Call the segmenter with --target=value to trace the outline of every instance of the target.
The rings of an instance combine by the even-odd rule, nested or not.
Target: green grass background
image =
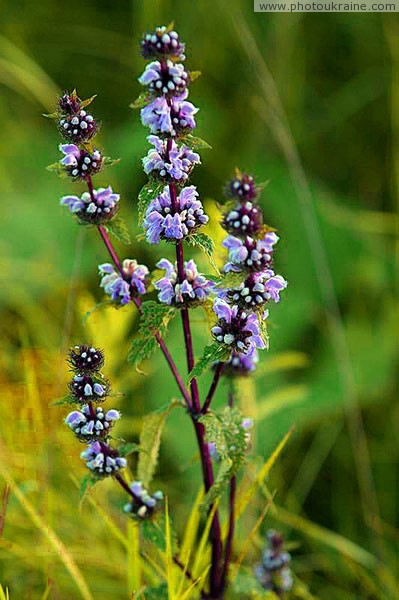
[[[296,428],[267,485],[284,511],[268,514],[264,526],[278,525],[295,546],[294,570],[314,597],[336,600],[395,597],[393,578],[397,573],[398,391],[398,289],[399,225],[397,191],[399,176],[399,25],[396,14],[254,14],[249,0],[187,2],[147,0],[143,2],[49,2],[3,2],[0,30],[0,169],[1,217],[0,322],[2,345],[0,357],[1,454],[8,476],[69,549],[93,595],[102,598],[129,598],[132,567],[127,553],[111,537],[103,520],[87,504],[79,511],[77,489],[70,476],[82,477],[84,470],[78,458],[80,448],[63,429],[64,409],[48,407],[52,399],[63,395],[67,376],[63,353],[70,343],[89,339],[107,351],[107,373],[122,396],[115,399],[125,414],[119,435],[136,440],[143,415],[178,393],[160,355],[144,366],[146,376],[133,372],[124,361],[137,318],[129,309],[94,313],[84,327],[81,317],[101,298],[95,266],[107,258],[95,231],[79,229],[57,200],[77,187],[44,170],[58,158],[56,128],[41,116],[53,107],[58,90],[76,87],[82,98],[98,93],[92,112],[103,122],[99,140],[107,154],[123,160],[97,177],[97,185],[110,183],[122,195],[122,212],[134,237],[139,232],[135,199],[145,180],[139,161],[148,147],[138,114],[128,107],[140,91],[137,79],[145,65],[136,48],[142,31],[173,19],[187,45],[187,66],[203,74],[191,87],[191,100],[200,107],[197,133],[212,145],[193,177],[214,223],[210,231],[221,241],[214,203],[235,166],[252,171],[260,181],[269,182],[261,197],[267,222],[278,228],[281,239],[276,256],[277,269],[290,281],[282,302],[271,310],[270,351],[263,354],[256,381],[242,386],[239,396],[245,411],[256,418],[255,454],[266,458],[291,426]],[[0,581],[16,599],[80,597],[73,579],[14,494],[10,495],[0,549]],[[184,414],[172,415],[164,435],[157,483],[168,492],[172,519],[181,532],[200,482],[191,426]],[[171,249],[135,241],[131,250],[117,244],[122,256],[132,256],[153,267],[159,257],[170,254]],[[123,530],[125,522],[118,512],[124,498],[107,483],[97,494]],[[344,547],[349,540],[369,552],[375,562],[364,568],[348,557]],[[197,355],[208,338],[202,312],[193,313]],[[184,347],[177,322],[168,337],[175,357],[184,365]],[[238,530],[238,541],[246,540],[252,516]],[[255,561],[262,543],[259,535],[247,560]],[[256,519],[265,501],[259,498],[251,509]],[[226,388],[220,387],[216,402],[224,403]],[[210,269],[204,257],[196,256],[204,271]],[[335,546],[329,531],[340,535]]]

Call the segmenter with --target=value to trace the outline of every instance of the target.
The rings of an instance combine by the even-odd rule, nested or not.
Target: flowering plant
[[[132,342],[128,360],[134,367],[149,358],[159,345],[182,397],[155,413],[147,423],[139,444],[116,444],[110,433],[122,414],[116,409],[104,409],[102,405],[110,394],[111,385],[101,372],[104,364],[104,353],[93,345],[81,344],[71,349],[68,359],[73,375],[65,402],[77,404],[77,408],[66,416],[65,423],[86,447],[81,454],[88,470],[83,489],[106,477],[112,477],[129,496],[124,511],[141,525],[144,538],[161,517],[163,494],[159,490],[151,494],[147,490],[155,470],[160,438],[157,432],[173,407],[185,407],[198,443],[205,494],[201,506],[208,519],[210,554],[209,577],[192,578],[189,564],[183,564],[177,552],[172,553],[173,563],[182,570],[189,586],[183,597],[224,598],[229,585],[237,505],[237,476],[250,451],[252,420],[242,414],[234,394],[233,378],[251,375],[256,368],[259,351],[268,347],[267,327],[268,305],[278,302],[288,282],[274,271],[274,250],[279,238],[273,229],[265,225],[259,199],[261,188],[252,176],[238,170],[226,186],[221,223],[227,234],[222,246],[228,250],[223,270],[212,275],[202,274],[193,258],[185,260],[186,246],[196,247],[205,253],[213,264],[214,242],[202,229],[209,221],[197,188],[189,183],[193,170],[201,161],[198,151],[209,146],[192,134],[198,109],[187,100],[190,86],[199,73],[187,71],[184,62],[185,45],[172,27],[160,27],[142,37],[141,48],[143,58],[150,60],[139,80],[145,90],[132,106],[141,109],[141,123],[150,129],[149,143],[153,146],[142,162],[149,180],[138,196],[138,215],[148,243],[155,244],[165,241],[174,246],[175,262],[160,257],[155,274],[134,259],[120,259],[110,239],[111,234],[124,243],[129,241],[128,230],[118,214],[120,196],[109,187],[94,188],[92,177],[114,162],[92,145],[100,124],[85,110],[94,98],[82,101],[75,91],[63,94],[53,115],[66,144],[59,145],[64,158],[49,167],[61,176],[85,183],[88,189],[80,195],[67,195],[60,200],[82,225],[97,227],[112,261],[99,265],[100,285],[114,305],[134,305],[140,314],[139,330]],[[213,315],[209,342],[200,358],[195,359],[189,312],[202,304]],[[165,343],[168,324],[179,312],[184,336],[188,377],[186,382]],[[213,402],[221,377],[230,382],[226,408],[221,411],[213,410]],[[126,474],[127,454],[138,451],[138,480],[129,483]],[[222,525],[219,501],[229,489],[229,517],[226,527]],[[207,370],[213,373],[211,386],[203,399],[197,381]],[[271,581],[265,561],[255,572],[263,587]],[[154,287],[158,299],[146,299]],[[164,543],[153,535],[148,538],[155,544]],[[278,593],[288,590],[288,578]],[[165,517],[170,528],[168,513],[165,506]]]

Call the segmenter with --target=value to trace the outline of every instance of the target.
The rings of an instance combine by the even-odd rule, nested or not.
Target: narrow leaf
[[[195,81],[195,80],[201,76],[201,71],[197,70],[195,71],[190,71],[189,75],[190,81],[191,82]]]
[[[185,145],[189,147],[194,150],[208,149],[212,149],[212,147],[204,140],[198,137],[191,134],[187,134],[181,138],[181,142]]]
[[[145,91],[140,94],[129,106],[133,109],[140,109],[146,106],[151,100],[151,96]]]
[[[96,94],[86,99],[81,101],[81,107],[82,109],[85,108],[90,105],[97,96]]]
[[[139,452],[140,448],[139,444],[133,443],[125,443],[118,448],[118,453],[119,451],[120,456],[125,457],[135,452]]]
[[[121,159],[119,158],[115,159],[107,156],[104,156],[102,162],[103,166],[112,166],[120,162]]]

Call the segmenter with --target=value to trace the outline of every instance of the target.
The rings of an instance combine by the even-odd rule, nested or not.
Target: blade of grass
[[[42,518],[30,502],[19,489],[12,476],[5,467],[5,460],[0,460],[0,474],[10,487],[13,494],[21,506],[32,522],[52,546],[72,578],[80,592],[81,596],[84,600],[94,600],[92,595],[80,570],[66,547],[56,534]]]

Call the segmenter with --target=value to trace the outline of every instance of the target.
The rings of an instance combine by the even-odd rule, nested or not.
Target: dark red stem
[[[208,410],[212,400],[221,376],[224,366],[224,362],[219,362],[216,367],[213,379],[207,396],[201,411],[204,415]]]
[[[222,594],[226,587],[228,575],[228,572],[232,554],[235,526],[235,506],[237,483],[236,476],[232,476],[230,483],[229,504],[229,523],[228,532],[226,540],[225,555],[221,583]],[[234,399],[232,390],[230,388],[228,398],[228,404],[231,409],[233,406]]]

